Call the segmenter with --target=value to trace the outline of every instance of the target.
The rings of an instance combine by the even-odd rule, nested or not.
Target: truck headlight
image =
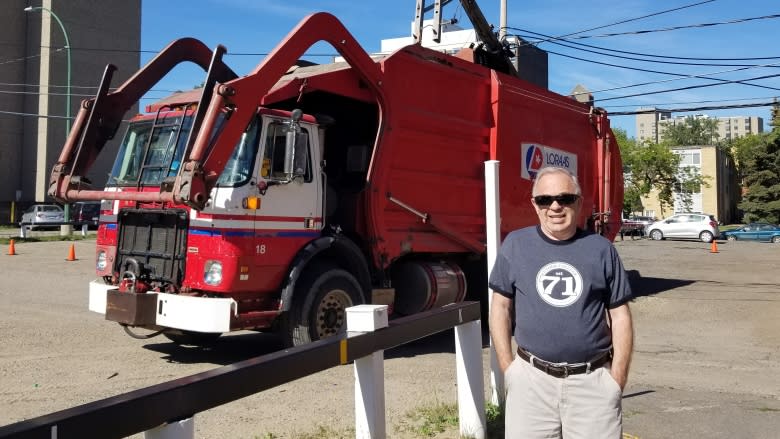
[[[213,260],[209,260],[205,263],[204,270],[204,282],[209,285],[215,286],[220,284],[222,280],[222,263],[219,261]]]
[[[105,251],[102,250],[98,252],[96,260],[96,269],[101,272],[105,270],[107,266],[107,256]]]

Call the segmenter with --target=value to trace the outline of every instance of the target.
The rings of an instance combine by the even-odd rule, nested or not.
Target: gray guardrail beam
[[[0,438],[9,439],[122,438],[157,427],[166,423],[189,418],[195,414],[218,406],[363,357],[380,350],[386,350],[443,331],[462,324],[481,319],[479,302],[463,302],[391,321],[388,327],[374,332],[353,334],[329,338],[305,345],[253,358],[168,382],[148,387],[1,427]]]

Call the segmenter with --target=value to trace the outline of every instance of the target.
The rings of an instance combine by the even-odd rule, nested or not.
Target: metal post
[[[492,270],[501,242],[500,229],[500,209],[499,186],[499,161],[491,160],[485,162],[486,220],[487,255],[488,275]],[[491,339],[490,358],[491,372],[490,376],[491,388],[491,404],[503,406],[504,401],[504,377],[497,360],[496,352]],[[487,288],[489,310],[492,303],[493,292]]]
[[[65,126],[65,141],[68,138],[71,126],[71,73],[72,69],[71,60],[71,48],[67,31],[59,17],[51,9],[44,7],[35,7],[29,6],[24,9],[25,12],[30,12],[38,10],[42,10],[48,12],[57,22],[63,34],[65,42],[67,65],[66,99]],[[72,234],[72,227],[69,223],[61,226],[61,235],[66,236]],[[64,207],[64,222],[70,222],[70,206],[67,202]]]
[[[183,420],[168,423],[151,430],[144,432],[144,439],[195,439],[194,428],[194,416]]]
[[[507,16],[507,0],[501,0],[500,4],[499,37],[498,35],[499,41],[503,43],[506,38]]]
[[[478,439],[484,439],[486,435],[486,426],[485,405],[481,343],[481,322],[478,320],[465,323],[455,327],[456,360],[458,405],[460,432],[460,436]]]
[[[358,359],[354,361],[355,381],[355,439],[385,439],[386,433],[384,387],[384,366],[383,349],[370,355]],[[388,326],[388,305],[358,305],[347,309],[347,331],[352,332],[371,332]]]

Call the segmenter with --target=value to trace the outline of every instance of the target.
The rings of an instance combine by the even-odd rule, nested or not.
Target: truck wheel
[[[198,347],[208,346],[214,343],[221,335],[221,333],[205,333],[181,330],[171,330],[163,333],[166,338],[178,345],[200,346]]]
[[[292,305],[284,324],[285,344],[297,346],[346,332],[346,308],[363,303],[360,286],[353,275],[342,269],[331,268],[318,272],[310,277],[304,278],[296,289]]]

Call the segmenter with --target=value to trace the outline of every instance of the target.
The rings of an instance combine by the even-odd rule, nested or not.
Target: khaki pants
[[[555,378],[533,367],[528,362],[516,357],[505,373],[505,383],[507,392],[505,418],[505,438],[510,439],[558,438],[571,439],[586,439],[603,438],[620,439],[622,435],[622,392],[619,386],[609,373],[609,364],[586,374],[571,375],[565,378]]]

